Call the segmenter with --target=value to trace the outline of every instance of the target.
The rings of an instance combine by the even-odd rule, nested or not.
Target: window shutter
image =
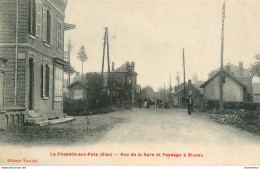
[[[46,70],[44,69],[46,69],[45,62],[42,66],[42,96],[45,97],[45,74]]]
[[[30,35],[31,31],[31,24],[32,26],[31,21],[32,13],[31,4],[31,0],[29,0],[28,3],[28,10],[29,8],[28,13],[28,32]]]
[[[37,37],[41,37],[41,31],[42,17],[42,4],[41,0],[37,0],[36,3],[36,35]]]
[[[49,82],[49,97],[52,98],[53,88],[53,66],[49,66],[49,79],[50,77]]]
[[[43,15],[42,16],[43,20],[42,18],[43,27],[41,28],[43,28],[42,33],[43,41],[45,41],[46,43],[47,38],[46,40],[47,36],[47,10],[46,6],[43,6],[43,12],[42,10]]]

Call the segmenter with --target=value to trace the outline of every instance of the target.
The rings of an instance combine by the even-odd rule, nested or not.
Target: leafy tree
[[[82,63],[82,82],[83,80],[83,64],[86,60],[87,61],[88,58],[87,57],[85,50],[85,46],[83,46],[85,45],[81,46],[78,53],[77,52],[77,57]]]
[[[258,54],[255,56],[255,60],[256,59],[254,63],[252,64],[251,65],[249,69],[250,73],[252,77],[257,76],[255,77],[260,77],[260,54]]]
[[[76,71],[74,67],[73,68],[70,62],[69,64],[64,67],[64,71],[66,74],[73,75]]]
[[[152,87],[148,85],[149,86],[144,86],[146,87],[142,88],[141,93],[143,97],[153,97],[154,95],[154,91]]]
[[[109,106],[109,98],[104,96],[103,96],[102,92],[103,86],[103,80],[101,75],[97,73],[87,73],[86,76],[86,88],[88,92],[87,97],[88,107],[91,109],[95,109],[103,107],[106,107],[108,104]]]

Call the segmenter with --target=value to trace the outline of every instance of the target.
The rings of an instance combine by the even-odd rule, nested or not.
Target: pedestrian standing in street
[[[151,100],[150,101],[150,97],[148,97],[147,104],[147,108],[149,108]]]
[[[144,108],[147,108],[147,98],[145,96],[144,101]]]
[[[191,96],[189,96],[189,97],[186,101],[186,103],[188,111],[188,115],[191,115],[191,112],[193,104],[193,100]]]

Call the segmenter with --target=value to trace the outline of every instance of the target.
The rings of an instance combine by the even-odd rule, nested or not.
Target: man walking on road
[[[188,115],[191,115],[192,106],[193,104],[193,100],[191,96],[189,96],[189,97],[186,101],[188,111]]]

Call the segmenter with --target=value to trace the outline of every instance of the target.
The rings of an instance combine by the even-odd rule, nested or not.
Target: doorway
[[[33,110],[34,108],[34,60],[35,59],[31,58],[29,60],[29,110]]]

